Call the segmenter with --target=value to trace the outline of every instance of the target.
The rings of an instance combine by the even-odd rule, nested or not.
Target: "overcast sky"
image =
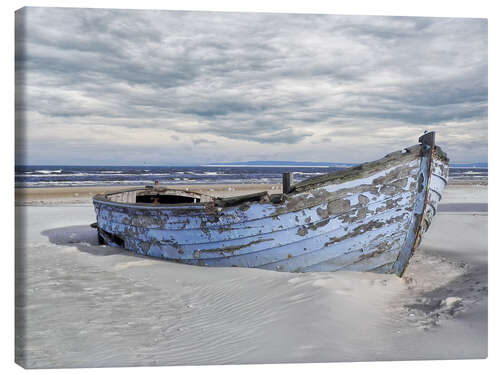
[[[487,162],[487,107],[488,103],[487,58],[487,20],[481,19],[310,15],[43,8],[25,8],[16,14],[16,106],[17,126],[16,155],[18,164],[195,164],[213,162],[264,160],[351,162],[369,161],[415,143],[424,130],[436,130],[438,142],[455,162]]]

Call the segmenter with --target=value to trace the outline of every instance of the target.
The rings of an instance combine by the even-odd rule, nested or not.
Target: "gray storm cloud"
[[[379,157],[395,149],[413,144],[424,130],[438,131],[438,140],[455,162],[487,161],[487,20],[472,19],[273,14],[44,8],[24,8],[16,13],[16,67],[17,163],[44,164],[123,164],[144,162],[170,164],[266,159],[358,162]]]

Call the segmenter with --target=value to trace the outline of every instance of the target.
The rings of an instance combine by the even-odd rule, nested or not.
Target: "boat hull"
[[[350,270],[402,274],[423,233],[430,225],[448,178],[447,158],[439,149],[425,142],[397,153],[393,153],[378,161],[364,164],[335,175],[328,175],[297,184],[290,193],[281,195],[277,201],[265,194],[248,200],[221,202],[215,199],[186,204],[139,204],[134,202],[134,191],[94,197],[99,235],[106,244],[121,247],[142,254],[195,265],[228,267],[232,266],[298,272]]]

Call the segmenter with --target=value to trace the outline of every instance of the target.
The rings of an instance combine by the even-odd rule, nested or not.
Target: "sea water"
[[[260,183],[272,184],[281,183],[283,172],[294,172],[294,181],[299,181],[322,174],[335,172],[344,168],[337,166],[309,166],[285,165],[261,166],[257,165],[237,166],[96,166],[36,165],[38,166],[15,166],[15,187],[51,187],[129,185],[150,185],[157,181],[161,184],[227,184]],[[455,167],[450,167],[450,178],[456,180],[488,181],[488,167],[465,166]]]

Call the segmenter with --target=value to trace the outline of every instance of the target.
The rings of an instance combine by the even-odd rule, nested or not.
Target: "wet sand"
[[[194,267],[136,255],[125,250],[98,245],[95,230],[88,225],[96,220],[90,197],[99,188],[29,189],[16,192],[16,361],[24,367],[33,368],[199,364],[277,363],[425,359],[483,358],[487,356],[487,185],[448,185],[439,211],[402,278],[391,275],[350,272],[296,274],[252,269]],[[205,192],[228,195],[266,190],[279,191],[280,185],[231,187],[220,185],[203,187]]]

